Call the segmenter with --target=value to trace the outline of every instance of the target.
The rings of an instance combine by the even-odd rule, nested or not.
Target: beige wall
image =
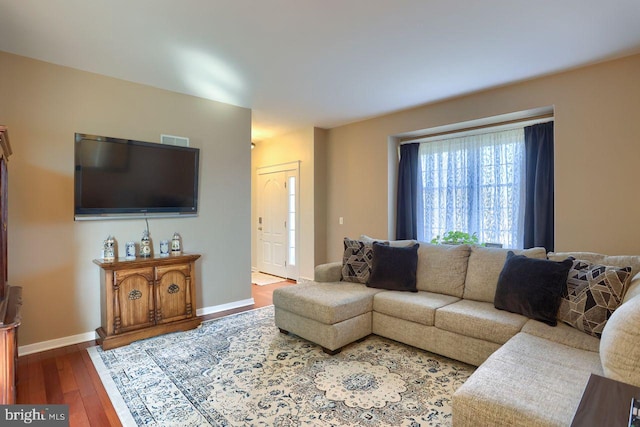
[[[252,267],[257,268],[257,244],[256,240],[258,223],[258,218],[256,210],[257,202],[256,195],[257,169],[296,161],[300,161],[300,175],[299,179],[300,197],[299,252],[299,277],[305,279],[313,278],[313,271],[316,264],[315,253],[316,240],[314,236],[316,227],[324,224],[316,224],[324,215],[324,206],[322,212],[316,220],[316,197],[321,197],[322,190],[315,191],[315,181],[318,176],[323,178],[323,170],[317,171],[316,151],[321,149],[324,136],[326,131],[309,127],[255,143],[256,147],[252,152],[252,180],[253,184],[252,199]]]
[[[9,160],[9,283],[23,286],[23,321],[20,332],[20,346],[91,332],[100,324],[99,269],[91,261],[99,256],[102,241],[110,234],[116,236],[122,256],[126,240],[140,240],[145,223],[142,219],[73,222],[73,203],[74,132],[80,132],[158,142],[162,133],[189,137],[193,147],[200,148],[200,204],[198,217],[179,219],[151,219],[149,223],[155,251],[161,238],[170,238],[175,230],[182,235],[185,251],[203,254],[197,268],[198,278],[197,287],[198,308],[219,306],[251,298],[250,283],[250,157],[251,114],[250,110],[75,70],[0,52],[0,123],[8,125],[14,154]],[[150,170],[152,176],[160,171]]]
[[[326,258],[327,238],[326,240],[327,220],[327,211],[326,206],[327,202],[326,185],[326,175],[327,171],[326,156],[326,139],[329,132],[324,129],[314,128],[314,163],[315,167],[314,186],[314,222],[315,226],[314,231],[314,266],[325,262]]]
[[[615,254],[640,253],[638,215],[640,200],[637,196],[639,180],[637,170],[640,153],[640,79],[640,54],[616,60],[420,107],[332,129],[327,135],[327,260],[339,260],[342,252],[342,237],[364,234],[385,238],[394,236],[389,231],[389,199],[393,200],[393,192],[388,189],[389,173],[395,174],[395,150],[389,148],[389,137],[395,134],[547,106],[555,107],[555,198],[556,250],[583,250]],[[339,216],[344,217],[344,225],[338,225]]]

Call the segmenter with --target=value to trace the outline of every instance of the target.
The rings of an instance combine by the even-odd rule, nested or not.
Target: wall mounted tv
[[[74,216],[75,220],[92,219],[123,218],[154,216],[196,216],[198,211],[199,149],[77,133],[75,133],[75,201]]]

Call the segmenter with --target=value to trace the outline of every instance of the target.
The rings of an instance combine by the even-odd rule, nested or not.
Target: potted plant
[[[448,231],[441,236],[439,235],[432,239],[430,243],[435,244],[450,244],[448,245],[466,244],[479,246],[483,246],[483,244],[481,245],[478,238],[477,233],[470,234],[465,232],[459,231]]]

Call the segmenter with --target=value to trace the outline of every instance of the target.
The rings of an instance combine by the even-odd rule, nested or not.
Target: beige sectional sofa
[[[595,373],[640,386],[640,353],[637,329],[640,322],[640,256],[612,257],[590,253],[546,253],[543,247],[514,252],[533,258],[562,260],[569,256],[595,263],[632,268],[632,278],[623,305],[616,310],[606,326],[600,339],[560,322],[554,327],[512,312],[495,309],[494,304],[497,282],[507,256],[507,250],[464,245],[434,245],[421,242],[418,252],[417,293],[374,289],[361,284],[342,281],[342,262],[332,263],[316,267],[314,282],[274,290],[275,322],[282,332],[295,334],[319,345],[331,355],[345,346],[373,333],[476,366],[477,370],[453,396],[453,426],[561,426],[570,424],[590,374]],[[414,242],[396,241],[391,246],[403,246]]]

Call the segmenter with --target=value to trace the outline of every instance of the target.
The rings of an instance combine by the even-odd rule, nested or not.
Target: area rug
[[[95,347],[87,349],[124,426],[301,426],[447,426],[451,424],[451,395],[472,373],[474,367],[373,335],[349,346],[336,356],[328,356],[317,346],[294,335],[282,335],[274,325],[273,305],[203,323],[198,329],[151,338],[108,351]]]
[[[267,274],[260,272],[252,272],[252,283],[259,286],[263,286],[267,285],[281,282],[287,280],[280,277]]]

